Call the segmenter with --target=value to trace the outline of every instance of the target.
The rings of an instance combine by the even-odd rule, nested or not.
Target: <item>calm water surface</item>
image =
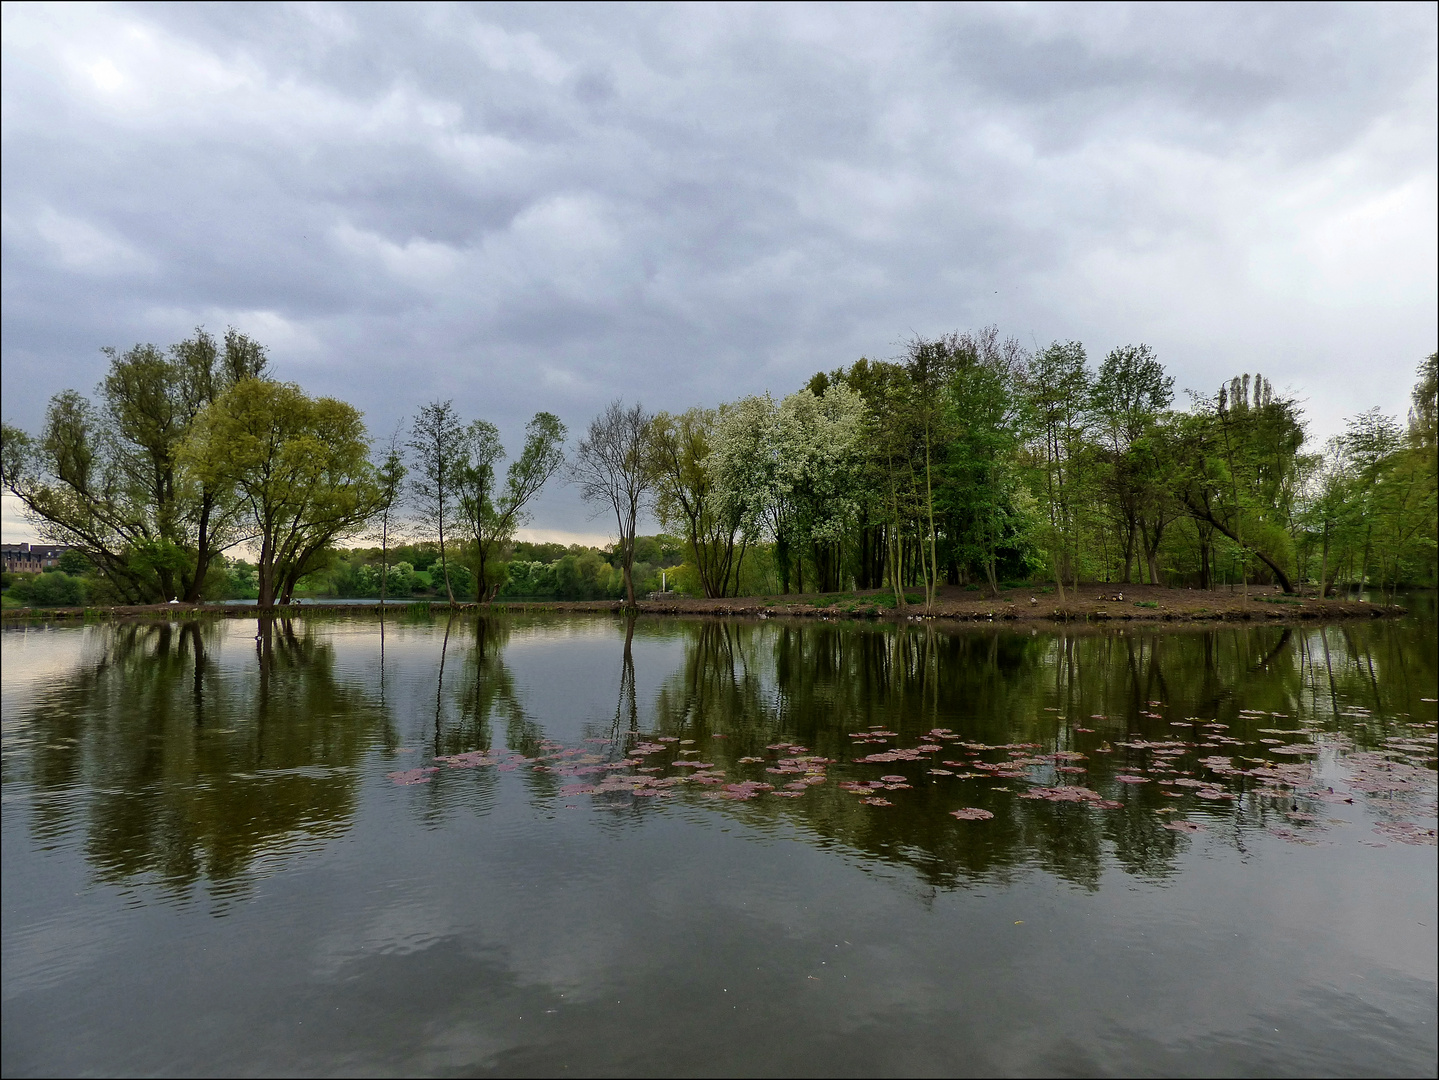
[[[1436,631],[1432,616],[1391,623],[1064,634],[825,623],[691,621],[545,617],[428,622],[340,618],[6,629],[3,633],[3,1071],[7,1074],[895,1074],[1434,1075],[1436,1070]]]

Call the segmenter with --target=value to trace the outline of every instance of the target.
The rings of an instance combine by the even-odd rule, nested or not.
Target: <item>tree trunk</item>
[[[380,598],[382,607],[386,603],[387,593],[388,559],[388,536],[389,508],[387,507],[382,523],[382,570]]]
[[[443,508],[438,516],[439,549],[443,576],[448,601],[450,606],[455,606],[455,600],[448,571],[445,538],[443,523]]]
[[[1246,553],[1241,540],[1206,509],[1201,509],[1189,503],[1191,511],[1239,545],[1242,559]],[[1257,549],[1253,552],[1272,572],[1286,594],[1291,594],[1295,591],[1288,576],[1277,563],[1261,550]],[[1247,598],[1247,565],[1245,569]]]
[[[184,598],[187,603],[199,603],[201,599],[205,580],[214,553],[210,550],[210,540],[208,528],[212,505],[211,499],[207,496],[203,496],[201,513],[197,538],[196,562],[194,576],[188,587]]]
[[[258,569],[258,594],[257,605],[261,608],[273,607],[275,601],[274,560],[273,541],[266,534],[262,539],[262,545]]]

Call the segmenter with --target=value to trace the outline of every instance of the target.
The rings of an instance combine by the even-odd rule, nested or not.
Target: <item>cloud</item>
[[[906,336],[992,323],[1028,342],[1078,338],[1096,358],[1121,342],[1148,341],[1186,387],[1210,388],[1237,371],[1258,369],[1305,394],[1317,435],[1371,404],[1402,413],[1417,361],[1435,347],[1436,19],[1433,7],[720,7],[8,6],[3,9],[3,386],[7,418],[33,427],[55,390],[95,384],[100,345],[177,340],[197,324],[238,326],[268,342],[281,375],[355,402],[382,432],[437,396],[497,422],[513,443],[536,409],[557,411],[576,431],[613,396],[671,409],[800,385],[815,370],[894,352]],[[543,527],[586,532],[588,514],[568,489],[542,500]]]

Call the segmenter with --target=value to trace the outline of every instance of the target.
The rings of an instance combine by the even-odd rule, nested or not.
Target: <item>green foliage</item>
[[[34,575],[15,575],[20,578],[6,592],[11,599],[30,606],[82,606],[86,601],[87,590],[85,580],[58,570]]]
[[[43,431],[35,438],[6,423],[0,440],[1,484],[20,499],[46,539],[80,549],[114,594],[131,603],[200,598],[210,565],[225,545],[237,539],[238,505],[229,486],[183,473],[180,453],[199,416],[223,394],[241,383],[263,381],[267,361],[262,346],[231,329],[221,343],[201,329],[192,338],[164,350],[145,343],[124,351],[105,349],[109,365],[94,402],[69,389],[51,398]]]
[[[198,416],[180,451],[181,466],[198,483],[235,492],[240,518],[258,542],[258,604],[288,603],[300,578],[324,565],[335,542],[358,534],[381,506],[382,493],[368,456],[368,441],[358,410],[333,398],[310,398],[296,385],[253,379],[235,384]]]

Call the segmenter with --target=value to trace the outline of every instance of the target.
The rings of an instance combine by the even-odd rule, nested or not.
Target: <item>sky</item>
[[[1184,389],[1209,393],[1233,374],[1258,371],[1303,402],[1316,440],[1340,431],[1345,417],[1375,405],[1403,417],[1418,364],[1437,338],[1436,5],[440,5],[4,4],[0,79],[0,396],[5,420],[35,431],[53,393],[94,388],[105,370],[101,347],[181,341],[197,327],[241,329],[268,346],[275,375],[362,408],[372,434],[385,437],[426,401],[452,398],[463,417],[495,421],[515,452],[529,416],[552,410],[577,434],[614,397],[669,411],[800,387],[815,371],[898,354],[910,337],[992,325],[1030,347],[1078,339],[1094,363],[1119,344],[1148,342]],[[608,534],[570,488],[556,483],[537,504],[530,536],[594,541]],[[4,539],[33,537],[7,495]]]

